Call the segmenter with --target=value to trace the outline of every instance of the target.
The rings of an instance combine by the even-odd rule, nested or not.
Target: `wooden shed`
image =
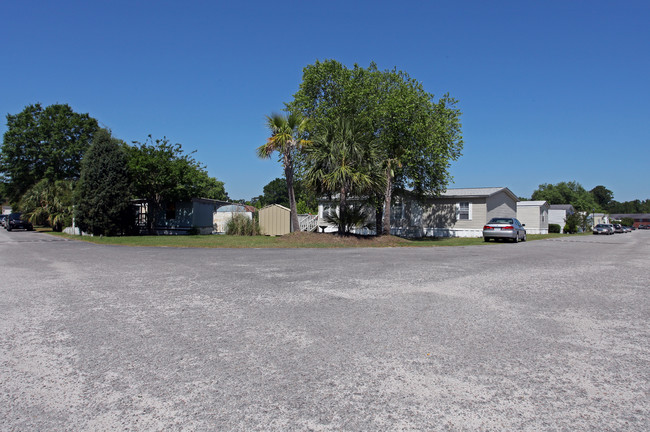
[[[287,234],[291,232],[290,215],[290,210],[287,208],[278,204],[271,204],[259,210],[259,223],[262,234],[267,235],[274,236]]]

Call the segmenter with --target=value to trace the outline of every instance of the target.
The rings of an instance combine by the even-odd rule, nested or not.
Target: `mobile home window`
[[[458,220],[471,220],[471,210],[470,203],[468,202],[460,202],[458,205]]]

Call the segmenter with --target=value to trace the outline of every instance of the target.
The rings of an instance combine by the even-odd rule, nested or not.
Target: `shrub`
[[[68,180],[61,180],[54,182],[47,179],[43,179],[27,191],[23,196],[19,204],[19,208],[22,212],[24,217],[30,222],[35,225],[42,225],[51,226],[53,231],[60,232],[66,227],[72,225],[72,194],[74,183]]]
[[[345,220],[342,220],[340,216],[335,209],[332,209],[328,212],[324,214],[324,220],[329,223],[338,226],[340,231],[343,226],[343,232],[341,233],[349,234],[353,228],[361,229],[366,228],[373,231],[376,227],[375,222],[372,218],[372,212],[364,207],[354,205],[350,205],[345,215]]]
[[[259,225],[256,220],[251,220],[243,214],[234,214],[232,218],[226,223],[226,234],[230,235],[251,236],[260,234],[260,230]]]
[[[578,226],[581,226],[582,219],[579,213],[575,213],[568,216],[565,220],[566,224],[564,228],[564,232],[568,234],[574,234],[578,232]]]
[[[549,233],[560,233],[561,231],[561,226],[558,224],[549,224],[549,225],[548,229]]]
[[[564,227],[564,233],[567,234],[573,234],[577,233],[577,228],[575,225],[571,225],[567,223]]]

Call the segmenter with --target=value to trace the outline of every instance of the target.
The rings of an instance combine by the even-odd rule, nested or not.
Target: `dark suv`
[[[31,222],[27,221],[21,219],[21,213],[11,213],[7,218],[5,222],[5,227],[7,231],[11,231],[14,229],[24,229],[29,231],[33,231],[33,226]]]

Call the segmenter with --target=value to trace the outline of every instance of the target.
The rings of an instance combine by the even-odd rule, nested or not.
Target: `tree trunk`
[[[391,204],[392,188],[392,181],[391,168],[390,163],[386,170],[386,186],[384,200],[384,208],[383,221],[382,234],[387,235],[391,234],[390,227]]]
[[[383,210],[382,212],[383,206],[383,199],[382,199],[376,203],[375,208],[375,217],[376,235],[380,237],[383,233],[383,223],[382,225],[383,219]]]
[[[291,232],[301,231],[300,230],[299,222],[297,212],[297,208],[293,183],[293,165],[291,161],[288,161],[285,165],[285,177],[286,177],[290,210]]]
[[[341,187],[340,191],[339,214],[339,234],[347,234],[347,208],[346,191],[346,187]]]

